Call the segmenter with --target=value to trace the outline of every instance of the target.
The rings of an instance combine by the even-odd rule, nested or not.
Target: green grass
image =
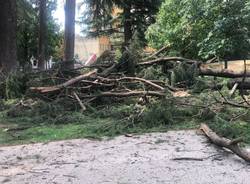
[[[8,145],[51,141],[60,140],[82,138],[90,138],[99,139],[103,137],[112,137],[129,133],[141,134],[151,132],[165,132],[172,129],[181,129],[197,127],[197,124],[192,119],[193,110],[175,110],[174,104],[166,102],[162,103],[155,103],[145,108],[145,106],[136,106],[131,101],[126,103],[114,103],[104,106],[98,106],[95,108],[91,108],[83,114],[76,111],[66,111],[61,107],[56,107],[56,104],[43,104],[41,108],[41,104],[37,104],[34,108],[21,110],[17,108],[13,108],[9,107],[8,110],[2,111],[0,114],[0,145]],[[16,131],[4,131],[7,129],[15,128],[18,127],[27,127],[27,129]]]

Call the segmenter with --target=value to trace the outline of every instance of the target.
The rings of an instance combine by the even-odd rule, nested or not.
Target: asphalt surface
[[[250,184],[250,165],[230,152],[214,146],[202,135],[197,134],[197,131],[190,131],[183,131],[163,133],[148,134],[137,136],[121,136],[111,140],[97,141],[85,140],[75,140],[55,142],[44,144],[25,145],[9,147],[0,147],[0,183],[15,184]]]

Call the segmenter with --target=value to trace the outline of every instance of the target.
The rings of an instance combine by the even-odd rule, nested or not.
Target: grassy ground
[[[85,113],[81,113],[77,110],[74,111],[66,109],[57,103],[51,104],[52,103],[39,102],[31,108],[20,108],[17,106],[15,101],[9,102],[4,102],[5,108],[0,114],[0,144],[15,144],[35,142],[45,142],[55,140],[82,138],[100,138],[104,136],[112,137],[118,135],[130,133],[141,133],[157,131],[158,132],[166,131],[170,129],[189,128],[193,128],[194,124],[191,116],[192,112],[185,111],[175,112],[170,108],[175,105],[166,102],[159,105],[155,102],[148,106],[135,105],[135,100],[119,103],[113,102],[104,106],[90,107],[88,109]],[[180,118],[178,113],[185,113]]]
[[[250,118],[250,113],[244,109],[234,108],[217,104],[209,106],[213,100],[214,95],[219,95],[215,92],[206,92],[200,93],[194,93],[189,97],[177,99],[170,99],[159,101],[152,100],[150,104],[146,105],[137,105],[135,99],[124,102],[107,102],[105,106],[88,107],[87,112],[80,113],[78,109],[72,110],[62,106],[59,102],[55,103],[47,103],[40,101],[36,102],[31,108],[21,108],[15,105],[19,100],[13,101],[1,101],[2,106],[0,114],[0,145],[8,145],[51,141],[58,140],[81,138],[90,138],[99,139],[105,136],[110,137],[132,133],[139,134],[150,132],[165,132],[169,130],[191,129],[199,127],[200,123],[207,123],[218,133],[229,138],[243,137],[248,145],[250,142]],[[195,106],[189,106],[183,105],[183,101],[187,104],[195,104]],[[198,106],[206,106],[207,104],[209,108],[201,108]],[[178,104],[181,100],[182,105]]]

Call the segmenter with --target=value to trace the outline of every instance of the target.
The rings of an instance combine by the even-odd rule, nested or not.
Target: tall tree
[[[17,28],[16,30],[17,22],[17,11],[16,13],[17,7],[16,0],[11,0],[5,1],[7,0],[4,0],[0,1],[0,53],[0,70],[7,73],[16,70],[17,66],[17,53],[16,38],[16,34]]]
[[[46,59],[46,55],[47,35],[47,13],[46,6],[47,0],[40,0],[39,3],[39,39],[38,56],[38,67],[40,70],[44,70],[45,68]]]
[[[134,1],[128,0],[105,0],[101,1],[95,0],[86,0],[84,1],[87,6],[86,10],[83,17],[83,22],[88,25],[86,28],[90,35],[97,36],[101,34],[110,34],[123,31],[124,37],[124,42],[127,46],[132,39],[134,32],[139,32],[142,38],[144,38],[144,33],[149,25],[153,23],[155,20],[154,18],[161,4],[162,0],[132,0]],[[118,8],[122,10],[117,17],[114,17],[113,14],[115,8]],[[120,19],[120,26],[114,25],[114,21]]]
[[[70,69],[74,68],[74,53],[75,35],[75,16],[76,0],[66,0],[65,9],[65,29],[64,48],[64,69]]]
[[[245,59],[250,56],[250,0],[165,0],[158,14],[156,23],[149,27],[147,34],[147,38],[151,47],[159,48],[163,45],[171,45],[170,52],[172,55],[198,59],[207,59],[217,57],[228,60]]]
[[[39,19],[40,15],[39,10],[40,4],[38,0],[18,0],[17,3],[17,54],[19,66],[25,69],[29,69],[30,61],[29,63],[31,57],[39,58],[39,53],[38,49],[39,45],[39,29],[40,21]],[[57,9],[57,0],[47,0],[46,9],[47,19],[46,17],[47,25],[46,23],[47,28],[46,47],[45,45],[46,52],[45,50],[45,54],[47,60],[49,55],[58,60],[62,57],[61,51],[63,46],[62,40],[63,42],[63,34],[60,30],[60,26],[56,22],[53,16],[53,12]]]

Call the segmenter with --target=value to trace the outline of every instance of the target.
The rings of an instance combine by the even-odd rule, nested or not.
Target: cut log
[[[233,140],[232,140],[222,137],[219,136],[208,127],[209,126],[205,124],[201,124],[200,129],[200,130],[204,132],[204,133],[211,141],[211,142],[220,147],[226,148],[230,150],[238,156],[248,162],[250,162],[250,153],[247,151],[239,147],[239,143],[243,142],[242,138],[237,139]]]
[[[246,77],[250,77],[250,73],[249,71],[245,72],[236,72],[232,70],[226,69],[214,69],[201,66],[199,69],[199,75],[204,76],[213,76],[217,77],[234,78],[238,78],[246,76]]]

